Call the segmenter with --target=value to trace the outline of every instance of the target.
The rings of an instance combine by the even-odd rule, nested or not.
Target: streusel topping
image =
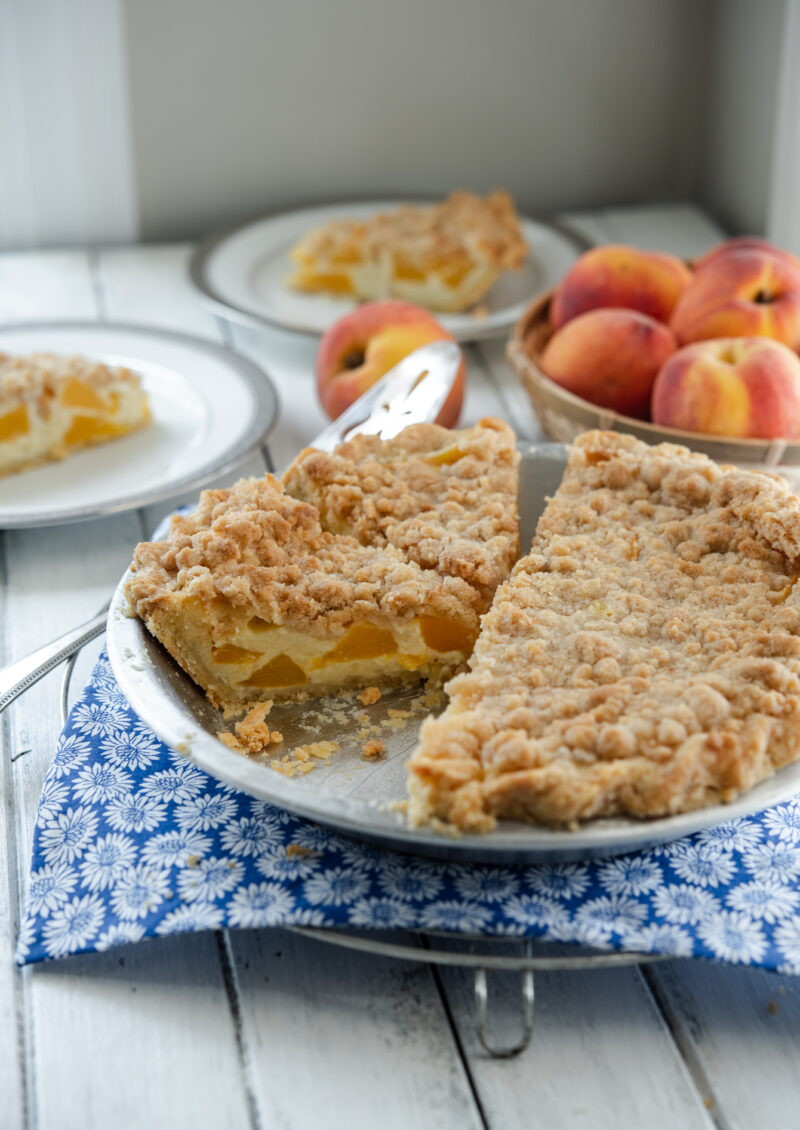
[[[174,516],[168,540],[138,545],[128,591],[139,615],[146,619],[159,604],[173,602],[175,594],[188,595],[207,605],[209,618],[218,612],[216,598],[261,616],[269,623],[297,628],[321,638],[377,611],[395,620],[411,619],[423,606],[445,619],[463,620],[466,612],[477,624],[478,596],[464,580],[422,570],[392,547],[362,547],[355,539],[322,531],[315,507],[287,496],[271,475],[261,479],[242,480],[229,489],[203,491],[197,509],[188,516]]]
[[[287,492],[314,505],[325,529],[352,535],[365,545],[391,545],[422,567],[465,580],[479,589],[487,605],[498,584],[505,579],[518,555],[518,458],[515,435],[505,422],[487,417],[475,427],[454,432],[434,424],[412,425],[388,442],[374,436],[357,436],[329,454],[308,448],[301,453],[282,478]]]
[[[541,518],[530,554],[519,562],[486,616],[468,671],[448,683],[449,707],[440,718],[427,721],[409,767],[413,817],[418,821],[440,818],[466,829],[487,829],[500,816],[560,824],[623,813],[638,816],[666,815],[733,798],[800,754],[800,502],[779,477],[718,466],[705,457],[673,445],[648,446],[628,436],[593,431],[573,444],[563,482]]]

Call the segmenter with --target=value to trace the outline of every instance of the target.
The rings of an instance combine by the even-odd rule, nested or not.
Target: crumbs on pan
[[[359,701],[365,706],[373,705],[379,701],[381,697],[381,690],[376,686],[369,686],[360,694]]]
[[[282,758],[273,758],[268,763],[271,768],[284,775],[290,777],[307,774],[316,768],[315,761],[322,761],[330,765],[331,755],[339,749],[339,743],[334,741],[321,741],[296,747]]]
[[[377,739],[372,739],[365,742],[362,751],[362,757],[368,760],[376,759],[382,755],[385,751],[384,743]]]

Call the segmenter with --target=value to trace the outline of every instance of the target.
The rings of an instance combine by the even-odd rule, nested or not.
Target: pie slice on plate
[[[443,714],[422,724],[420,743],[409,761],[410,816],[415,823],[442,821],[461,830],[487,831],[499,817],[569,825],[591,818],[617,816],[658,817],[731,800],[800,755],[800,502],[779,477],[717,465],[705,457],[666,443],[652,448],[629,436],[594,431],[579,437],[571,449],[563,482],[541,518],[531,549],[500,588],[482,627],[468,670],[447,684],[449,703]]]
[[[307,447],[284,474],[282,482],[288,493],[315,506],[324,529],[354,537],[363,545],[391,546],[422,568],[469,582],[481,595],[481,610],[488,608],[498,584],[507,577],[519,553],[517,501],[519,459],[513,430],[499,419],[486,418],[472,428],[454,431],[432,424],[412,425],[388,442],[374,436],[359,435],[328,454]]]
[[[443,202],[428,206],[404,205],[390,213],[376,215],[366,221],[334,220],[309,232],[289,253],[296,267],[286,284],[296,290],[327,293],[366,300],[396,297],[434,310],[458,312],[481,300],[505,270],[521,268],[528,253],[511,197],[500,189],[483,198],[464,191],[454,192]]]
[[[0,355],[0,476],[62,458],[76,450],[121,436],[147,425],[150,421],[148,403],[138,375],[122,367],[113,367],[79,357],[63,357],[46,353],[36,353],[26,356]]]

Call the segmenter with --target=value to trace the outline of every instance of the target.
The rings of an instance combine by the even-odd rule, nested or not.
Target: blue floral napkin
[[[223,927],[301,925],[444,930],[576,942],[609,949],[704,957],[800,974],[800,798],[748,818],[734,820],[654,850],[583,863],[513,867],[452,865],[378,849],[330,832],[213,779],[162,743],[133,713],[103,655],[63,731],[42,792],[35,831],[27,906],[16,955],[20,964],[102,949],[152,936]]]

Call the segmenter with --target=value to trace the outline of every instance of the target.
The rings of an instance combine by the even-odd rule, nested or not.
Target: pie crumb
[[[377,739],[371,739],[364,744],[362,754],[365,759],[375,759],[379,757],[386,751],[383,742]]]
[[[365,706],[373,705],[379,701],[381,697],[381,692],[379,688],[375,686],[369,686],[363,691],[359,697],[360,702]]]

